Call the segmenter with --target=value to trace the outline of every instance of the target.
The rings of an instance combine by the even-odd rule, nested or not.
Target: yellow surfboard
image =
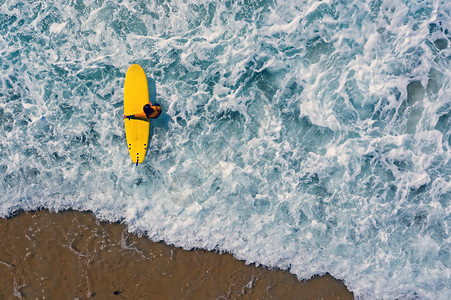
[[[134,64],[128,68],[125,78],[124,91],[124,115],[132,115],[143,112],[143,106],[149,102],[149,95],[147,79],[144,71],[141,66]],[[132,161],[136,164],[144,162],[148,145],[150,121],[147,119],[130,119],[124,119],[127,144]]]

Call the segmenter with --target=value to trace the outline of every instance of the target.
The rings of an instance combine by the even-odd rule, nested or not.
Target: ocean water
[[[327,272],[343,281],[355,295],[367,299],[449,299],[451,292],[451,179],[451,123],[451,2],[443,0],[429,1],[392,0],[269,1],[259,0],[226,1],[186,0],[127,1],[89,0],[41,1],[0,0],[0,217],[8,217],[18,212],[45,208],[56,211],[67,209],[90,210],[103,220],[122,221],[133,231],[179,247],[222,250],[248,262],[286,269],[303,279]],[[151,124],[151,142],[145,163],[133,166],[126,147],[123,120],[123,87],[126,70],[133,62],[141,65],[149,77],[151,98],[160,103],[165,113]]]

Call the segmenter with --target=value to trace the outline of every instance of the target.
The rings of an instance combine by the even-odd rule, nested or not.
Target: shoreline
[[[20,212],[6,219],[0,218],[0,299],[18,298],[49,299],[71,298],[85,299],[89,298],[106,299],[265,299],[353,299],[353,295],[342,282],[329,275],[316,276],[306,281],[300,281],[292,274],[287,271],[246,264],[227,253],[212,252],[200,249],[185,250],[127,232],[126,226],[121,223],[100,222],[93,213],[69,210],[56,213],[44,211]]]

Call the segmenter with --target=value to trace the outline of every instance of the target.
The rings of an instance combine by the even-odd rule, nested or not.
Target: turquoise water
[[[451,173],[450,153],[451,71],[450,25],[451,5],[448,1],[155,1],[32,1],[0,0],[0,217],[6,217],[19,211],[45,208],[57,211],[67,209],[92,210],[100,219],[125,222],[132,231],[185,248],[204,248],[229,252],[247,262],[288,269],[302,279],[327,272],[343,281],[356,295],[369,299],[447,299],[451,293],[450,225]],[[138,63],[155,82],[154,97],[164,109],[164,115],[151,123],[151,141],[146,161],[137,167],[132,164],[125,142],[122,101],[125,72],[132,63]]]

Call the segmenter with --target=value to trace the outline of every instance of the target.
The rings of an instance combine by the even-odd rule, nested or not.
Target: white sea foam
[[[49,29],[51,33],[59,33],[63,30],[66,25],[66,23],[53,23],[50,27],[50,29]]]
[[[6,1],[0,7],[0,160],[0,216],[5,217],[21,210],[41,208],[91,210],[101,219],[126,222],[130,231],[140,231],[151,238],[186,248],[196,247],[226,251],[247,262],[288,269],[302,279],[328,272],[340,279],[357,295],[369,299],[447,299],[450,293],[450,141],[450,4],[441,2],[397,1],[255,1],[220,2],[206,1],[166,1],[143,3],[104,1],[65,3]],[[135,168],[128,157],[122,120],[122,89],[126,70],[131,63],[139,63],[156,83],[156,99],[164,109],[163,116],[152,122],[150,148],[146,162]]]

